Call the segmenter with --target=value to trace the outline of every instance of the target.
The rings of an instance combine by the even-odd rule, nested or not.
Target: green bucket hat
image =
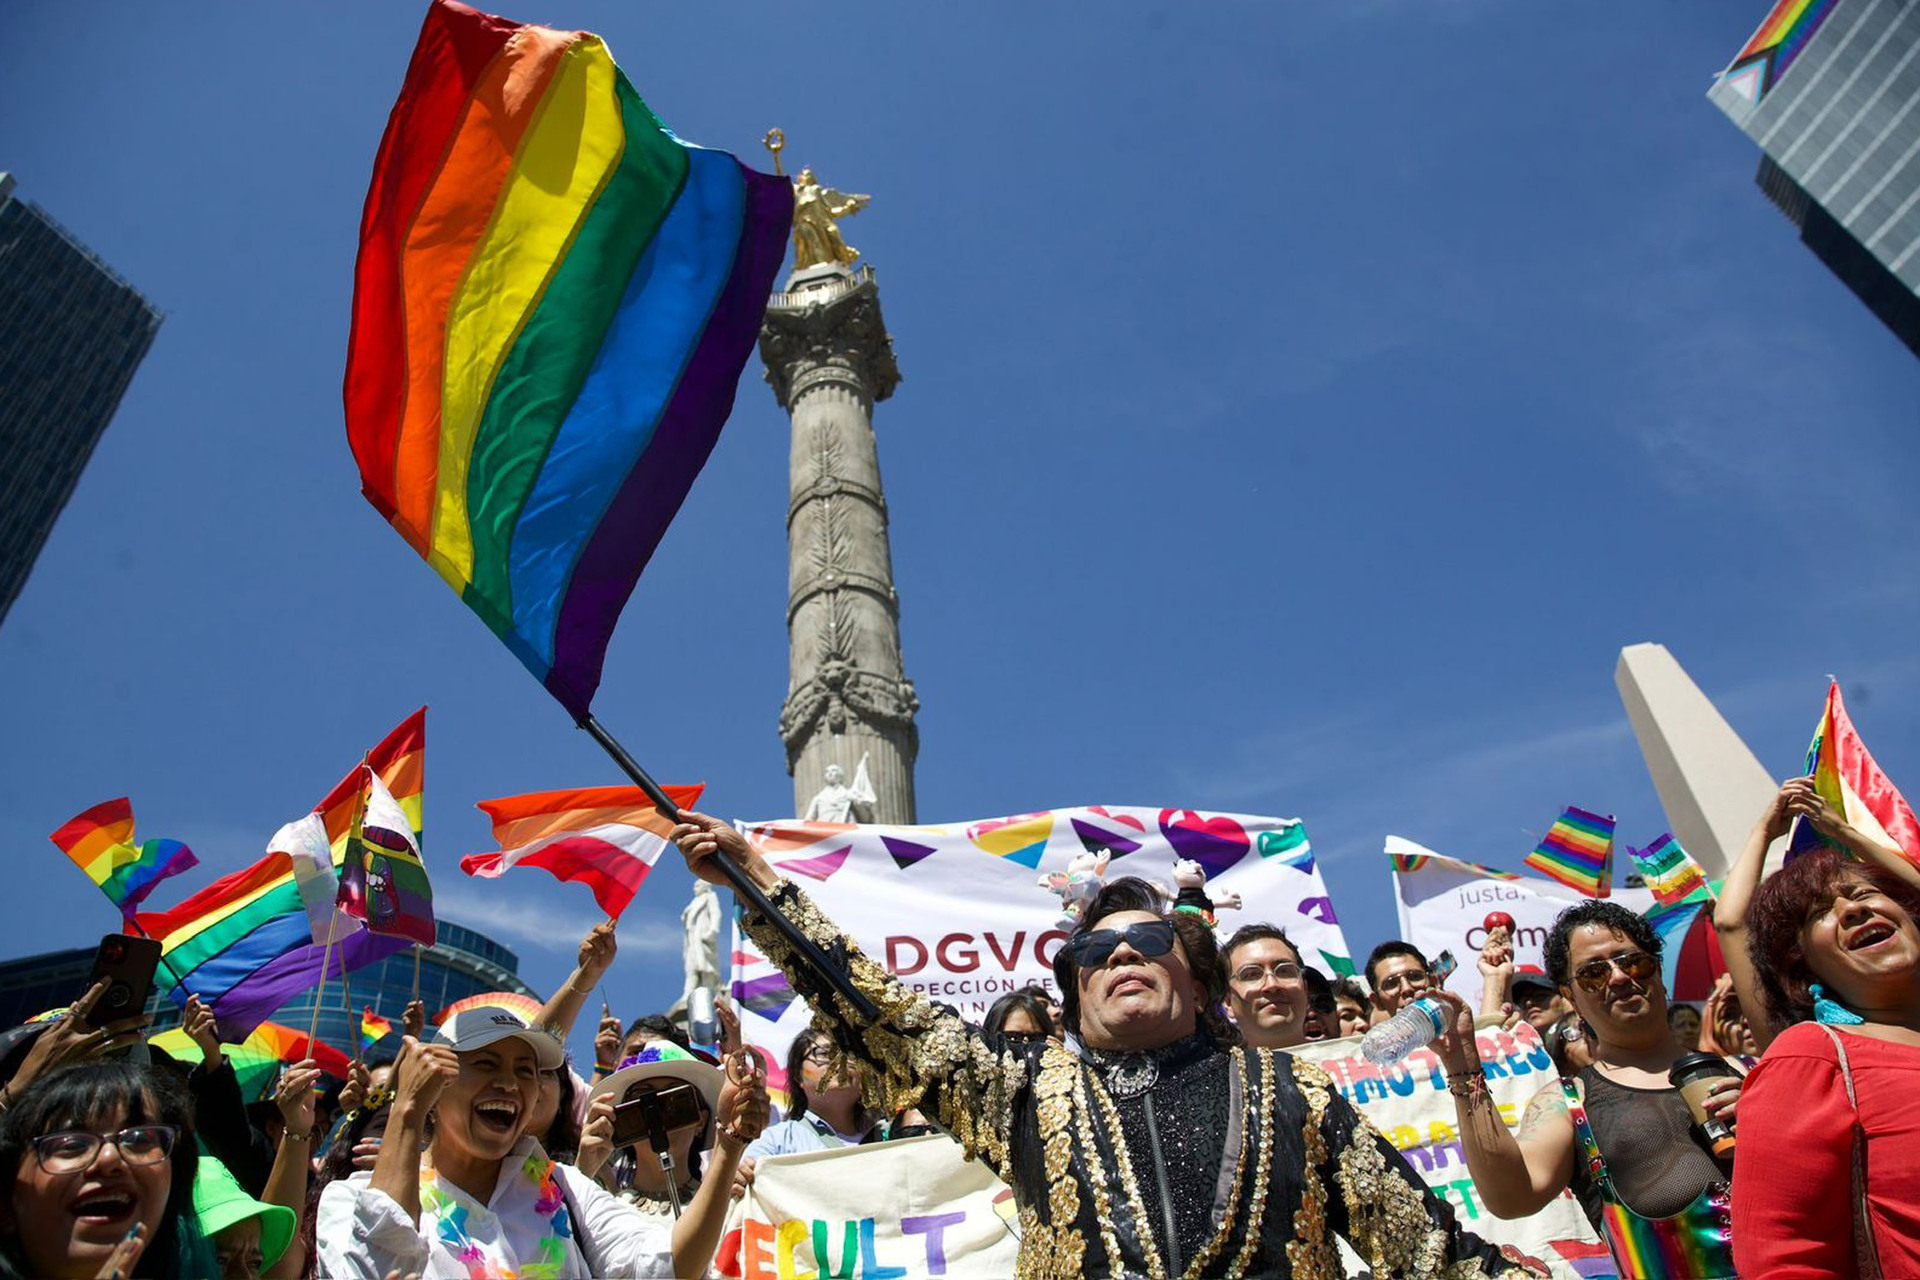
[[[297,1217],[291,1208],[265,1203],[248,1195],[222,1162],[203,1153],[199,1158],[193,1187],[194,1208],[204,1234],[210,1239],[223,1230],[250,1217],[259,1217],[263,1268],[276,1264],[290,1243],[297,1226]]]

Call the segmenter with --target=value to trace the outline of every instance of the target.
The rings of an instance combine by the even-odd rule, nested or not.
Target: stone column
[[[770,303],[759,341],[767,380],[791,419],[790,501],[788,510],[790,682],[779,725],[795,787],[795,812],[799,815],[822,786],[827,765],[840,765],[850,786],[864,753],[875,793],[874,822],[916,822],[913,774],[918,745],[915,690],[903,671],[886,507],[871,420],[873,404],[890,396],[900,378],[881,313],[873,269],[826,265],[797,270]]]
[[[1712,879],[1724,876],[1777,790],[1777,783],[1663,644],[1643,643],[1622,648],[1615,673],[1617,687],[1672,832]],[[1783,841],[1777,842],[1769,861],[1777,866]]]

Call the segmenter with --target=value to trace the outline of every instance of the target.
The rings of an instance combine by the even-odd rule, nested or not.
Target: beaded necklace
[[[557,1166],[536,1152],[528,1154],[518,1173],[534,1190],[534,1212],[546,1221],[546,1237],[540,1241],[535,1259],[522,1261],[513,1274],[524,1280],[559,1280],[566,1266],[568,1245],[573,1236],[565,1196],[558,1179]],[[466,1270],[471,1280],[509,1274],[503,1258],[490,1257],[487,1249],[473,1240],[467,1228],[470,1208],[439,1188],[432,1168],[423,1166],[421,1174],[420,1201],[423,1212],[432,1214],[439,1239]]]

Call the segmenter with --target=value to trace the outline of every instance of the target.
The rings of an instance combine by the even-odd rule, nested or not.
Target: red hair
[[[1812,984],[1818,979],[1808,964],[1799,940],[1812,911],[1832,901],[1847,882],[1869,883],[1900,906],[1913,919],[1920,922],[1920,891],[1878,864],[1857,860],[1839,849],[1823,847],[1792,862],[1761,884],[1747,912],[1749,953],[1761,983],[1771,1019],[1778,1029],[1813,1017]]]

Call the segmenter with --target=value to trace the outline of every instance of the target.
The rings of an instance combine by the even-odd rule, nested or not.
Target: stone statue
[[[679,1008],[689,1008],[692,994],[697,988],[706,987],[718,991],[721,984],[719,965],[719,935],[721,920],[721,907],[712,885],[702,881],[696,881],[692,898],[682,912],[683,940],[682,953],[685,978]]]
[[[859,251],[846,244],[836,225],[836,220],[857,214],[872,198],[863,194],[846,195],[818,184],[811,168],[803,168],[794,179],[793,235],[797,269],[832,263],[851,266],[859,256]]]
[[[811,800],[802,820],[841,823],[870,821],[877,796],[868,775],[868,758],[863,754],[853,786],[846,786],[844,772],[838,764],[829,764],[824,772],[824,785]]]

